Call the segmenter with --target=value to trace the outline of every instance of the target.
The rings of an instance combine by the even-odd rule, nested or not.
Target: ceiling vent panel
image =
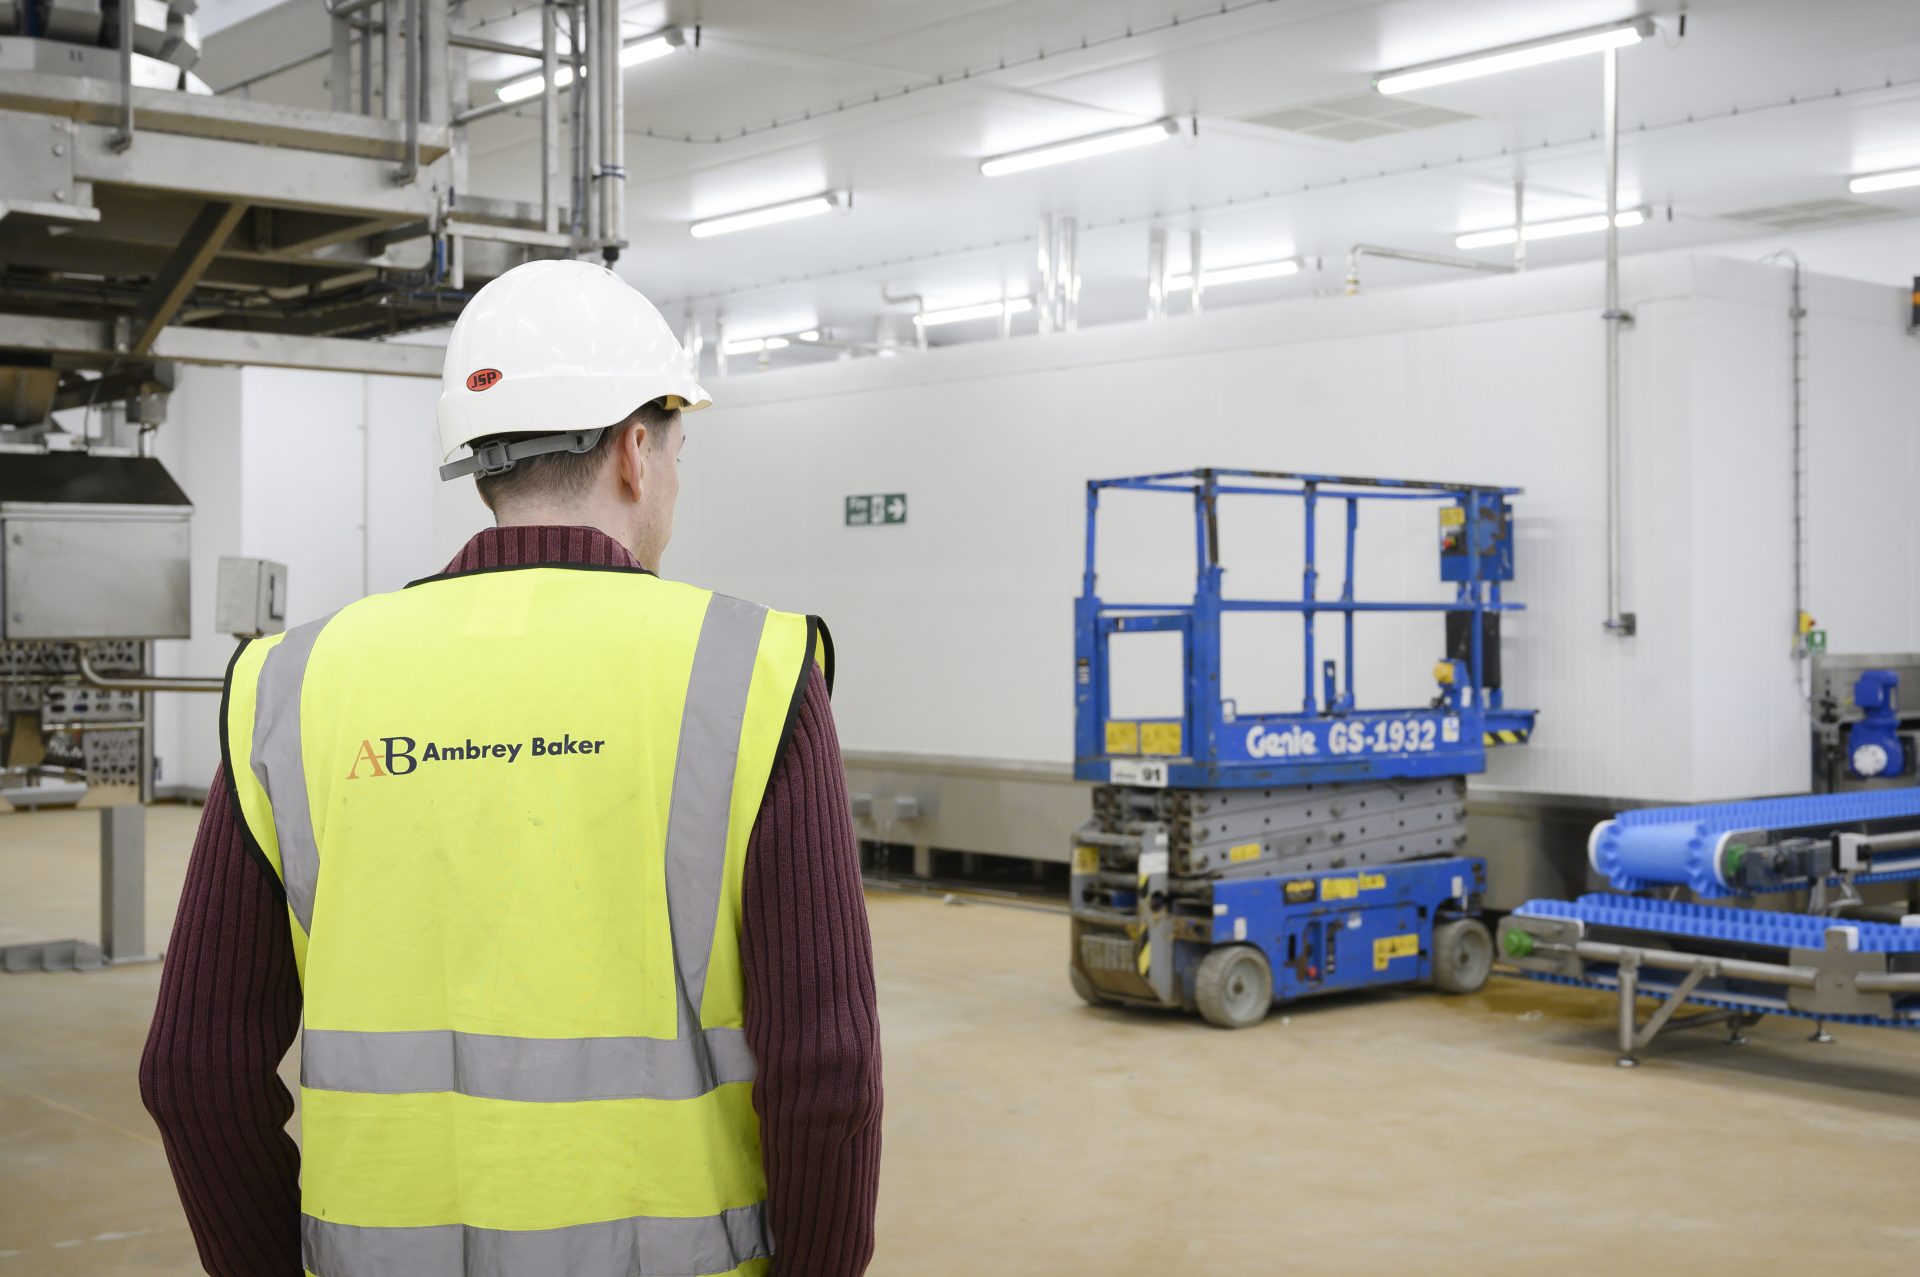
[[[1359,142],[1477,118],[1467,113],[1393,97],[1369,93],[1296,106],[1243,119],[1250,124],[1341,142]]]

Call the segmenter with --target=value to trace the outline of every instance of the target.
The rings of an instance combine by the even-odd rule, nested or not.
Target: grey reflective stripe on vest
[[[543,1230],[514,1231],[475,1228],[458,1224],[415,1228],[365,1228],[302,1216],[303,1260],[315,1277],[358,1277],[363,1274],[397,1277],[505,1277],[509,1274],[564,1274],[568,1277],[701,1277],[728,1272],[749,1261],[770,1255],[760,1205],[702,1218],[641,1217]]]
[[[754,668],[767,613],[766,608],[716,593],[710,599],[693,659],[678,748],[665,845],[666,886],[677,973],[683,997],[679,1032],[698,1025],[721,893],[738,750]]]
[[[280,858],[282,879],[288,902],[303,930],[310,934],[319,861],[302,762],[301,735],[301,692],[313,645],[331,616],[288,630],[283,639],[267,652],[257,679],[254,728],[251,746],[251,768],[269,797]]]
[[[442,1031],[361,1032],[307,1029],[302,1038],[301,1084],[309,1089],[387,1094],[453,1092],[478,1097],[535,1102],[619,1099],[692,1099],[710,1092],[716,1085],[754,1080],[755,1062],[741,1029],[705,1029],[705,1058],[679,1041],[636,1037],[537,1039]]]

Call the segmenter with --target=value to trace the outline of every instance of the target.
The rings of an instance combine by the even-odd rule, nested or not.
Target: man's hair
[[[646,428],[649,447],[660,447],[671,433],[671,425],[679,417],[679,409],[668,407],[664,397],[643,405],[627,418],[603,431],[598,441],[584,453],[561,452],[544,454],[520,460],[510,470],[490,475],[476,475],[477,490],[490,509],[498,510],[502,501],[510,503],[538,498],[563,501],[580,498],[589,491],[609,456],[615,437],[625,425],[638,424]],[[491,440],[480,440],[475,443],[476,450]],[[520,436],[500,436],[509,439]]]

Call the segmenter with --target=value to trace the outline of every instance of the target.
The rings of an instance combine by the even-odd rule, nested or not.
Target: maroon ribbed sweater
[[[815,668],[752,832],[744,874],[742,954],[746,987],[745,1033],[759,1063],[753,1094],[761,1125],[768,1194],[767,1209],[778,1277],[859,1275],[871,1259],[880,1147],[880,1057],[869,934],[839,748],[824,679]],[[284,1129],[294,1106],[276,1071],[300,1026],[301,998],[285,906],[265,868],[247,853],[223,775],[216,775],[197,835],[163,972],[158,1005],[140,1068],[140,1092],[158,1125],[203,1266],[217,1277],[299,1275],[299,1150]],[[593,528],[528,527],[484,530],[467,544],[447,572],[534,562],[635,565],[625,548]]]

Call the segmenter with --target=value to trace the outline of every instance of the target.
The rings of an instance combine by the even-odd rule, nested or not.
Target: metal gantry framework
[[[169,364],[232,363],[437,376],[438,352],[366,341],[449,321],[478,285],[532,257],[598,254],[612,262],[625,244],[623,46],[617,0],[557,0],[540,6],[540,40],[523,45],[482,36],[449,0],[326,0],[330,43],[214,92],[193,73],[190,14],[162,19],[111,0],[89,26],[50,20],[73,9],[73,0],[25,0],[26,21],[10,29],[0,13],[0,178],[0,367],[37,392],[0,416],[3,423],[28,426],[51,409],[165,394]],[[538,200],[499,199],[471,186],[465,139],[471,122],[518,105],[541,117]],[[251,99],[257,81],[326,58],[332,97],[326,109]],[[508,102],[483,85],[484,103],[469,103],[468,52],[519,57],[540,85]],[[653,34],[670,46],[684,40],[676,29]],[[89,374],[110,371],[111,386]]]
[[[1207,788],[1457,775],[1483,771],[1487,747],[1524,742],[1531,731],[1535,711],[1506,707],[1497,671],[1497,615],[1524,607],[1502,597],[1501,584],[1513,576],[1509,498],[1518,488],[1232,469],[1202,469],[1089,482],[1083,589],[1076,605],[1076,774],[1081,780]],[[1197,572],[1193,598],[1185,603],[1113,602],[1099,597],[1095,564],[1101,495],[1109,491],[1159,492],[1184,497],[1192,503]],[[1367,600],[1356,593],[1355,558],[1361,504],[1375,501],[1430,502],[1441,510],[1441,577],[1457,586],[1449,601]],[[1219,502],[1231,496],[1300,501],[1304,522],[1304,563],[1298,599],[1227,598],[1220,554]],[[1447,656],[1436,666],[1437,694],[1429,706],[1373,709],[1358,706],[1354,682],[1356,622],[1361,615],[1419,613],[1451,615]],[[1299,614],[1303,623],[1301,706],[1298,712],[1244,714],[1221,693],[1221,621],[1229,613]],[[1109,644],[1116,635],[1176,632],[1182,639],[1185,705],[1178,719],[1114,720],[1111,715]],[[1344,507],[1343,579],[1338,597],[1320,596],[1318,513],[1326,501]],[[1317,663],[1315,621],[1324,613],[1341,616],[1343,660]]]

